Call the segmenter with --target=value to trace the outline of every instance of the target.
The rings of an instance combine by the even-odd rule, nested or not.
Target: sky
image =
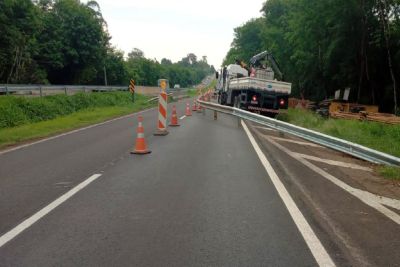
[[[112,37],[111,42],[117,48],[125,52],[125,56],[134,48],[138,48],[144,52],[146,58],[156,58],[159,62],[164,57],[176,62],[190,53],[196,54],[199,59],[203,56],[207,56],[208,63],[218,68],[229,49],[233,39],[234,29],[252,18],[261,17],[260,9],[265,0],[232,1],[226,0],[151,0],[98,0],[102,13],[108,25],[109,32]]]

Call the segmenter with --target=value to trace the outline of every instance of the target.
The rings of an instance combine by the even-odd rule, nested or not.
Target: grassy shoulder
[[[387,179],[393,180],[400,181],[400,169],[399,167],[387,166],[380,166],[379,168],[378,166],[378,171],[380,175],[381,175]]]
[[[287,114],[279,114],[278,119],[306,128],[310,129],[349,141],[389,154],[400,157],[400,125],[390,125],[374,122],[337,119],[326,119],[308,110],[296,109],[289,109]],[[395,179],[400,179],[400,168],[394,167],[385,167],[378,168],[378,172],[386,178]]]
[[[14,127],[0,128],[0,148],[13,145],[27,141],[50,136],[89,125],[101,122],[117,117],[155,106],[155,103],[147,103],[148,98],[143,96],[139,96],[134,104],[128,104],[111,106],[97,107],[91,107],[80,110],[64,116],[59,116],[53,119],[43,121],[28,123]]]

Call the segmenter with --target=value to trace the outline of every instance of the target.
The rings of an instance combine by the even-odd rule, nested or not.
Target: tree
[[[144,58],[144,52],[141,50],[137,48],[135,48],[129,53],[128,54],[128,58],[131,59],[140,58]]]
[[[292,92],[296,95],[303,95],[310,99],[319,100],[331,97],[335,90],[348,87],[352,88],[351,100],[361,103],[378,103],[382,111],[397,109],[398,98],[396,81],[400,78],[400,43],[395,40],[400,40],[400,0],[341,0],[329,1],[307,0],[267,0],[262,7],[263,16],[249,21],[234,30],[235,34],[231,47],[224,60],[224,64],[233,63],[235,58],[247,60],[253,55],[262,50],[269,50],[279,62],[287,80],[292,82],[293,88]]]

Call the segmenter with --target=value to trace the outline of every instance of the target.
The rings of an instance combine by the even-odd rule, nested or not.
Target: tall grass
[[[91,94],[80,93],[70,96],[62,95],[48,96],[41,98],[32,98],[12,96],[8,96],[0,97],[0,129],[18,126],[31,123],[49,120],[89,108],[101,107],[124,106],[132,105],[130,95],[128,92],[106,92],[102,93],[89,93]],[[145,96],[137,95],[137,100],[139,101]]]
[[[381,123],[364,121],[359,121],[339,119],[327,119],[307,110],[295,109],[289,109],[287,114],[282,114],[278,116],[278,119],[303,127],[311,129],[336,137],[356,143],[399,157],[400,157],[400,125],[390,125]]]
[[[19,123],[19,126],[0,128],[0,148],[16,144],[25,141],[45,137],[70,130],[100,122],[105,120],[145,109],[156,105],[156,103],[146,101],[150,98],[140,95],[135,95],[135,103],[130,102],[130,93],[115,92],[113,93],[102,93],[90,95],[72,96],[66,97],[62,95],[51,99],[53,100],[48,102],[38,99],[21,99],[17,98],[13,99],[8,99],[0,98],[0,102],[4,105],[21,101],[24,105],[21,107],[16,105],[8,107],[7,113],[16,109],[19,116],[8,114],[10,119],[14,124]],[[0,113],[0,118],[4,121],[4,116]],[[39,118],[34,117],[37,113]],[[50,112],[48,114],[43,111]],[[22,117],[22,120],[17,120]]]

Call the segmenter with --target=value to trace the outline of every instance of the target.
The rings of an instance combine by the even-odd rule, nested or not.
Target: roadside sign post
[[[135,83],[134,79],[131,79],[130,82],[129,86],[129,90],[131,94],[131,97],[133,104],[135,100]]]

